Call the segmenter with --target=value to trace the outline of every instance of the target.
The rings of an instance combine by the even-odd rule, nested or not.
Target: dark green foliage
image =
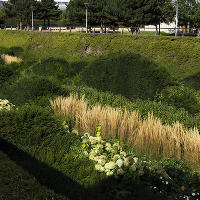
[[[176,160],[172,158],[170,159],[164,159],[160,162],[168,174],[173,180],[175,184],[179,186],[179,188],[182,186],[184,186],[186,190],[189,188],[199,188],[199,182],[198,173],[196,173],[192,172],[190,168],[182,161],[180,161]]]
[[[50,20],[52,19],[56,20],[60,16],[61,12],[58,8],[58,6],[54,0],[41,0],[41,1],[36,3],[35,6],[35,10],[37,20],[38,19],[40,19],[44,20],[44,25],[43,23],[44,27],[46,25],[46,21],[48,22],[47,25],[50,26]]]
[[[180,86],[170,86],[172,87],[167,87],[163,89],[159,95],[158,94],[157,100],[161,101],[163,103],[168,104],[174,106],[178,108],[183,108],[189,112],[190,113],[194,114],[200,111],[200,97],[195,90],[192,89],[188,87]]]
[[[7,53],[8,49],[4,47],[0,47],[0,54],[4,54]]]
[[[45,60],[41,61],[40,61],[34,64],[31,69],[34,74],[42,76],[52,76],[60,80],[66,79],[66,78],[71,76],[72,72],[72,70],[69,65],[67,61],[65,60],[51,57]]]
[[[200,90],[200,72],[197,73],[193,75],[189,76],[186,78],[184,80],[185,85],[186,85],[196,90]]]
[[[7,52],[6,53],[12,56],[21,56],[24,51],[25,50],[21,47],[15,46],[11,47],[7,50]]]
[[[83,82],[87,85],[103,91],[109,91],[115,94],[120,94],[128,98],[132,99],[139,98],[146,99],[148,98],[153,99],[156,92],[161,90],[166,86],[174,84],[175,82],[165,70],[160,68],[156,65],[147,59],[139,55],[131,53],[126,53],[118,52],[116,53],[111,53],[105,56],[99,56],[93,61],[83,70],[82,77]]]
[[[20,107],[17,109],[12,109],[9,113],[8,111],[4,111],[0,112],[0,120],[1,118],[0,125],[0,136],[2,136],[20,145],[31,145],[40,145],[44,140],[48,140],[49,137],[49,139],[57,133],[58,134],[64,134],[65,132],[63,128],[62,127],[62,123],[60,120],[56,119],[52,112],[46,109],[36,106],[32,106],[27,105]]]
[[[22,77],[10,85],[7,85],[2,89],[4,98],[9,99],[13,104],[17,105],[21,105],[30,101],[34,101],[37,97],[44,96],[51,96],[56,95],[54,94],[61,95],[62,93],[62,89],[58,83],[57,81],[48,78],[35,76],[29,76],[25,77]]]
[[[86,61],[78,60],[76,61],[74,61],[70,63],[70,67],[72,71],[72,75],[74,75],[78,74],[86,67],[88,63]]]
[[[14,70],[11,69],[13,68],[3,65],[0,64],[0,85],[1,87],[3,83],[9,80],[10,77],[14,75]]]

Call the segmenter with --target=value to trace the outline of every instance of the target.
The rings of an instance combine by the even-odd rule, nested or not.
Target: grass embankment
[[[24,50],[23,57],[30,60],[31,59],[42,60],[51,57],[66,59],[70,61],[76,58],[91,56],[99,54],[105,54],[114,50],[127,50],[145,57],[153,59],[151,60],[159,65],[165,66],[170,74],[181,79],[194,75],[199,72],[200,54],[200,42],[199,38],[178,37],[154,36],[145,36],[106,34],[91,34],[69,33],[47,33],[16,31],[5,31],[1,30],[0,33],[1,47],[9,48],[10,47],[22,47]]]

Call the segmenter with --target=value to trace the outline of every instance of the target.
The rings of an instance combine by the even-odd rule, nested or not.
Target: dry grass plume
[[[22,59],[14,56],[6,55],[8,54],[5,54],[1,55],[1,57],[4,61],[6,64],[10,64],[14,62],[19,63],[23,62],[22,61]]]

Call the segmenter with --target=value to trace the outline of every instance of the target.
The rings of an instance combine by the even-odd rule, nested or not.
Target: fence
[[[88,30],[89,33],[109,33],[128,34],[139,34],[142,32],[151,32],[152,34],[159,35],[160,31],[162,34],[171,35],[175,35],[176,29],[177,28],[160,28],[160,30],[153,27],[149,28],[144,27],[144,28],[135,27],[131,27],[115,28],[114,30],[110,28],[103,29],[103,30],[99,27],[90,27]],[[52,27],[36,26],[38,27],[34,27],[35,32],[36,31],[51,32],[79,32],[83,33],[86,32],[86,28],[84,27]],[[183,28],[178,28],[178,35],[183,36],[200,36],[200,29],[196,28],[185,29]],[[8,27],[1,27],[1,29],[10,30],[19,30],[19,28],[11,26],[6,26]],[[32,30],[30,26],[30,28],[23,27],[22,30],[26,30],[28,31]]]

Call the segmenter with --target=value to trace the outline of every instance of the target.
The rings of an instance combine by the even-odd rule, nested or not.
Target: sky
[[[55,0],[53,1],[58,2],[59,8],[59,9],[64,10],[66,7],[65,3],[67,3],[71,0]],[[7,0],[0,0],[0,8],[1,6],[1,2],[9,1]]]

